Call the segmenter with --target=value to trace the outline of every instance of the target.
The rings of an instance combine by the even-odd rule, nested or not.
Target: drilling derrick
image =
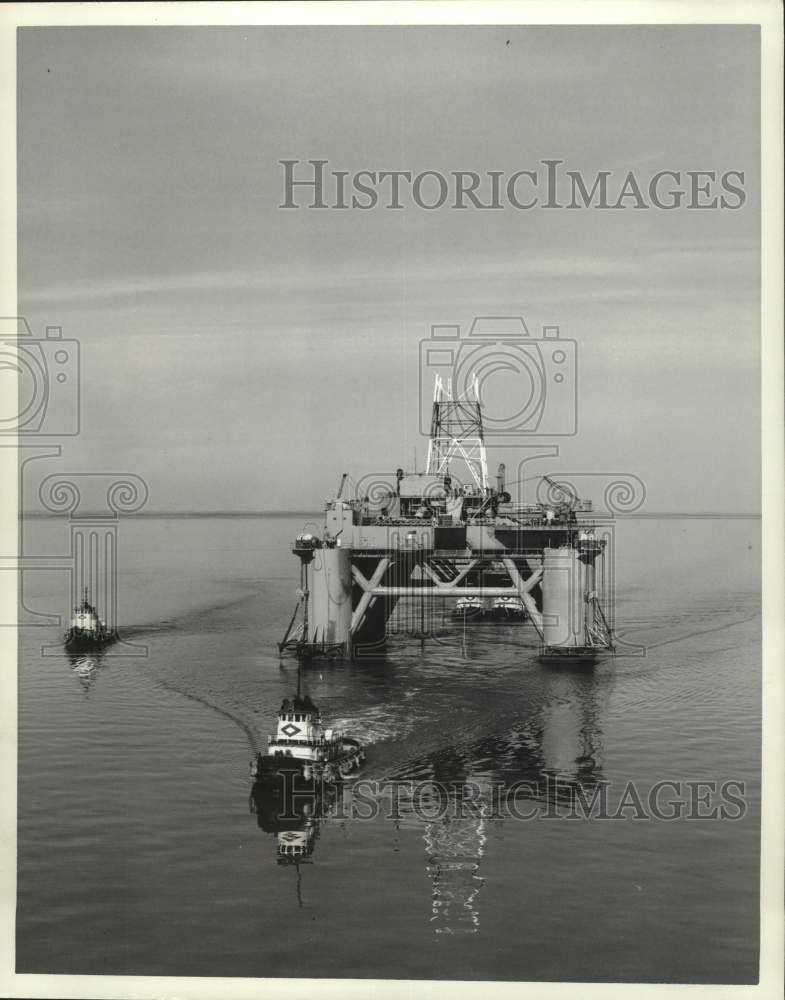
[[[500,464],[494,488],[489,483],[482,410],[477,377],[470,377],[465,395],[454,395],[452,379],[436,374],[426,470],[369,477],[344,490],[349,475],[343,474],[337,495],[326,500],[323,532],[298,535],[293,551],[300,561],[301,585],[298,602],[279,650],[294,649],[299,656],[360,656],[380,653],[390,632],[404,632],[424,640],[434,627],[443,630],[446,617],[468,608],[484,619],[510,616],[538,642],[540,658],[593,662],[599,654],[614,650],[612,634],[604,613],[606,540],[602,535],[603,525],[591,516],[591,503],[564,493],[560,485],[544,477],[558,498],[551,503],[513,503],[505,485],[505,466]]]
[[[472,376],[470,389],[465,398],[452,398],[452,379],[447,379],[446,384],[438,374],[435,379],[434,396],[427,464],[428,475],[448,476],[450,472],[450,463],[459,460],[463,462],[476,488],[484,493],[488,487],[488,474],[478,382],[476,376]]]

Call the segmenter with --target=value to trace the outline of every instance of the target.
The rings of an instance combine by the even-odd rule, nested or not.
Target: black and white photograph
[[[3,16],[4,71],[3,286],[0,325],[5,812],[2,874],[9,996],[468,996],[500,988],[515,996],[594,996],[643,984],[656,994],[703,987],[702,997],[782,995],[782,154],[782,12],[780,4],[554,4],[536,4],[15,4]]]

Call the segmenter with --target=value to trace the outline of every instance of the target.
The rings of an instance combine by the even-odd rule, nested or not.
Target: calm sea
[[[60,624],[23,628],[20,639],[17,972],[38,973],[751,983],[757,979],[760,731],[760,522],[755,519],[629,519],[616,526],[616,618],[623,655],[587,671],[543,666],[530,629],[493,624],[443,630],[436,641],[393,636],[385,657],[373,661],[312,663],[302,671],[305,688],[327,717],[369,744],[363,779],[472,784],[482,791],[528,781],[537,815],[528,821],[501,810],[443,810],[434,785],[421,786],[419,805],[403,794],[397,817],[332,815],[310,821],[312,854],[300,865],[277,865],[278,836],[249,811],[248,758],[274,728],[277,707],[296,685],[296,665],[276,652],[294,605],[299,570],[289,543],[304,525],[303,517],[183,518],[123,519],[119,529],[119,616],[127,646],[97,660],[71,659],[59,651]],[[631,785],[644,802],[656,782],[669,781],[689,800],[689,782],[743,782],[742,818],[632,818],[556,818],[559,803],[541,791],[546,779],[606,788],[613,802]],[[69,612],[68,577],[60,571],[30,571],[23,582],[27,619]],[[52,555],[68,548],[68,522],[42,519],[24,524],[26,548]],[[707,810],[718,800],[708,785]]]

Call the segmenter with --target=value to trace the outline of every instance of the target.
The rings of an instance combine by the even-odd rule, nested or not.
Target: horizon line
[[[79,515],[83,517],[105,518],[119,516],[141,518],[190,517],[205,518],[313,516],[324,514],[324,508],[317,510],[177,510],[139,511],[125,514],[121,512],[116,515],[90,511],[83,512]],[[598,510],[596,516],[622,519],[679,518],[721,518],[758,519],[762,518],[762,512],[728,511],[694,511],[614,512],[610,515]],[[30,519],[65,518],[70,517],[70,511],[54,512],[38,510],[20,511],[17,516]]]

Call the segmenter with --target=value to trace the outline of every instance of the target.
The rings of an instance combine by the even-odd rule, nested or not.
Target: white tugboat
[[[97,649],[115,641],[117,636],[99,616],[95,607],[91,605],[88,599],[88,590],[86,586],[82,603],[74,608],[70,626],[64,637],[65,647],[69,652],[87,652]]]
[[[256,783],[277,782],[286,773],[300,774],[307,783],[313,780],[329,783],[339,781],[361,765],[365,758],[365,753],[359,741],[331,728],[324,728],[320,711],[308,696],[301,697],[298,683],[298,693],[293,700],[284,699],[278,714],[276,735],[269,737],[266,752],[257,754],[251,762],[251,777]]]
[[[501,621],[523,621],[526,616],[524,605],[520,598],[513,596],[500,596],[495,599],[492,606],[491,615],[493,619]]]
[[[483,600],[477,596],[466,596],[458,599],[452,611],[453,618],[467,620],[473,620],[482,618],[485,613],[485,606]]]

